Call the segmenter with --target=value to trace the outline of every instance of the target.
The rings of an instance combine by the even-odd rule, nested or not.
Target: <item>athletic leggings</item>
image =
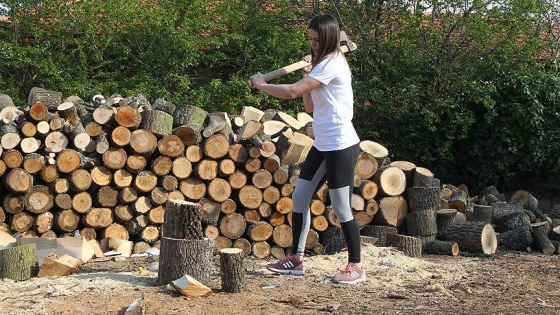
[[[293,202],[292,225],[293,240],[292,255],[303,255],[311,221],[310,208],[311,199],[320,186],[326,181],[329,189],[329,195],[333,209],[341,225],[342,230],[348,249],[348,262],[360,263],[360,246],[359,227],[351,208],[351,199],[355,170],[355,166],[359,152],[359,145],[357,144],[346,149],[335,151],[319,151],[313,146],[310,150],[300,172],[299,178],[292,196]]]

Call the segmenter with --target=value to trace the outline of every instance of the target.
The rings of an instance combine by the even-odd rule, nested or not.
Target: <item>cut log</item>
[[[130,142],[130,146],[134,153],[134,154],[138,154],[144,156],[149,156],[154,153],[157,147],[157,137],[152,133],[146,130],[142,129],[137,129],[132,132]]]
[[[407,199],[409,211],[412,212],[434,210],[440,210],[440,192],[439,187],[413,187],[415,186],[407,188]]]
[[[501,233],[500,236],[500,244],[503,249],[510,250],[518,250],[525,251],[532,246],[533,242],[534,242],[531,231],[529,226],[524,226]]]
[[[111,208],[96,208],[94,207],[89,210],[82,218],[81,220],[84,225],[88,227],[97,228],[105,228],[109,226],[113,223],[113,216]]]
[[[45,149],[47,152],[58,153],[62,151],[68,147],[69,141],[68,137],[63,133],[59,131],[53,131],[47,135],[44,141]]]
[[[532,235],[536,245],[539,247],[544,254],[553,254],[556,250],[556,248],[549,239],[548,234],[551,230],[549,222],[539,222],[531,224]]]
[[[126,166],[126,170],[133,174],[137,174],[141,171],[144,170],[147,165],[147,159],[144,157],[140,155],[129,155],[127,159]]]
[[[360,230],[360,235],[378,238],[374,245],[384,247],[389,245],[387,241],[388,235],[393,234],[398,234],[398,230],[396,227],[376,225],[367,225]]]
[[[205,196],[207,188],[204,182],[199,178],[198,178],[192,176],[180,182],[179,187],[180,191],[188,198],[192,200],[200,200]]]
[[[58,169],[61,173],[65,173],[67,174],[72,172],[79,168],[85,169],[91,167],[93,164],[93,160],[85,156],[77,151],[70,149],[65,149],[57,155],[56,160],[56,164]]]
[[[447,230],[446,237],[446,241],[453,241],[458,243],[460,249],[469,252],[475,253],[494,254],[497,248],[497,239],[496,234],[491,225],[483,222],[476,222],[458,222],[452,226]]]
[[[146,110],[142,112],[142,119],[139,127],[148,131],[152,133],[156,136],[161,138],[172,134],[173,124],[173,115],[161,110],[153,109],[151,110]],[[117,119],[119,113],[117,111]]]
[[[429,170],[426,168],[420,167],[416,167],[415,170],[413,181],[413,186],[418,187],[439,187],[440,183],[439,179],[435,178],[433,173]]]
[[[16,168],[20,168],[23,163],[24,159],[22,153],[18,150],[12,149],[8,149],[10,150],[5,150],[2,155],[2,159],[5,164],[6,167],[11,169]]]
[[[143,193],[147,193],[154,189],[157,185],[158,179],[156,175],[152,172],[151,171],[143,170],[138,173],[135,178],[133,184],[133,186],[138,192]]]
[[[456,220],[457,214],[458,213],[456,209],[441,209],[436,211],[436,215],[437,231],[436,238],[441,240],[445,239],[445,236],[448,229],[455,224]]]
[[[438,233],[438,229],[436,221],[436,210],[427,210],[425,211],[409,212],[406,219],[407,234],[413,236],[424,236],[435,235]]]
[[[493,213],[493,209],[491,206],[483,205],[474,205],[473,208],[473,217],[474,221],[489,223],[493,222],[492,221]]]
[[[258,222],[251,224],[247,227],[246,233],[250,240],[255,241],[253,242],[265,241],[272,237],[273,232],[274,228],[268,223],[264,221],[258,221]]]
[[[173,158],[178,157],[185,152],[185,145],[183,141],[179,137],[175,135],[166,135],[162,139],[158,141],[157,145],[158,151],[162,154]]]
[[[421,257],[422,253],[422,238],[398,234],[389,234],[388,237],[388,244],[399,249],[401,251],[407,256],[412,257]]]
[[[19,168],[13,168],[8,174],[4,176],[4,181],[6,186],[10,191],[18,193],[24,193],[28,191],[32,187],[33,183],[33,176],[23,169]]]
[[[126,152],[123,148],[110,148],[102,154],[102,160],[104,165],[110,169],[115,170],[123,169],[126,164],[128,156]]]
[[[186,124],[178,127],[174,129],[174,134],[178,137],[183,141],[185,145],[197,145],[203,140],[202,133],[203,128],[202,125],[196,124]]]
[[[31,187],[24,195],[24,204],[27,210],[32,213],[39,214],[44,213],[48,211],[53,207],[54,203],[54,196],[48,187],[43,185],[36,185]]]
[[[197,163],[194,168],[193,171],[197,176],[199,178],[203,180],[211,180],[217,177],[218,173],[218,162],[212,159],[204,159]]]
[[[159,177],[167,175],[171,172],[173,166],[173,162],[170,157],[162,155],[159,155],[152,159],[150,164],[150,168],[153,173]]]
[[[406,177],[403,171],[396,167],[389,167],[391,166],[379,169],[372,178],[372,181],[375,182],[378,187],[378,192],[379,196],[397,196],[402,194],[406,188]]]
[[[251,106],[244,106],[241,111],[240,115],[243,119],[246,122],[252,120],[256,121],[260,121],[264,114],[264,112],[258,109]]]
[[[237,293],[244,292],[246,287],[245,278],[245,270],[243,262],[244,254],[244,250],[237,248],[228,248],[220,250],[220,265],[222,289],[224,292],[231,293]]]
[[[462,190],[455,190],[447,202],[450,209],[451,208],[456,209],[461,213],[465,213],[467,208],[468,202],[468,194]]]
[[[371,154],[367,152],[361,152],[358,156],[357,161],[355,167],[355,174],[359,176],[363,180],[367,180],[373,177],[373,176],[378,170],[378,162],[376,158]]]
[[[122,106],[117,108],[114,117],[116,123],[121,126],[128,128],[134,129],[138,128],[142,120],[142,116],[138,107],[136,106]]]
[[[520,203],[525,209],[532,210],[537,210],[538,208],[538,199],[532,195],[532,194],[525,190],[518,190],[513,193],[510,202],[515,203]]]
[[[249,157],[248,152],[245,146],[241,144],[235,144],[231,145],[228,151],[228,155],[230,159],[237,163],[245,163],[248,158]]]
[[[110,139],[112,144],[116,147],[123,147],[127,146],[130,142],[131,141],[132,133],[128,128],[121,126],[117,126],[112,130]]]
[[[198,107],[191,105],[185,105],[183,106],[177,106],[175,110],[173,115],[174,117],[173,122],[175,127],[187,124],[196,124],[201,126],[204,125],[208,117],[208,112]]]
[[[214,178],[209,182],[207,192],[208,196],[214,200],[219,203],[223,202],[230,198],[231,194],[231,186],[228,181],[221,178]]]
[[[75,212],[80,213],[86,213],[90,210],[93,205],[93,200],[91,196],[88,192],[82,192],[75,194],[72,198],[72,208]]]
[[[36,276],[38,272],[38,265],[37,248],[36,244],[27,244],[25,245],[17,246],[10,248],[0,250],[0,279],[5,279],[7,278],[16,281],[28,280],[29,279]]]
[[[388,156],[388,150],[382,145],[376,142],[369,140],[362,140],[359,145],[362,152],[366,152],[370,154],[377,159],[379,167],[385,166],[390,163]]]
[[[430,241],[424,242],[422,249],[425,254],[446,255],[453,256],[457,256],[459,253],[459,247],[457,242],[444,241],[440,240]]]
[[[259,242],[253,242],[252,247],[252,255],[257,258],[262,259],[264,259],[270,256],[270,252],[271,246],[265,241],[261,241]]]
[[[246,227],[246,220],[241,214],[237,213],[232,213],[224,216],[220,219],[219,226],[220,234],[229,239],[236,239],[240,237],[245,233]]]
[[[207,138],[201,142],[201,147],[206,156],[213,159],[219,159],[227,155],[229,151],[230,144],[228,139],[224,135],[220,134],[215,134]]]
[[[159,262],[158,285],[164,285],[170,283],[173,279],[177,279],[177,275],[183,275],[188,274],[203,283],[208,283],[210,279],[212,262],[212,257],[213,251],[216,246],[216,241],[208,239],[196,240],[198,239],[179,239],[163,236],[161,241]],[[168,221],[166,218],[164,225],[165,227]]]

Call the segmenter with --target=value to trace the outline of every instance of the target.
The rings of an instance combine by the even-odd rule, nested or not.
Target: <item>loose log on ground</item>
[[[455,256],[459,255],[459,247],[457,242],[446,241],[438,240],[428,241],[423,243],[422,251],[426,254],[444,255]]]
[[[497,239],[496,234],[491,225],[483,222],[461,222],[452,226],[447,230],[446,237],[446,241],[453,241],[457,242],[461,250],[462,250],[474,253],[495,254],[497,247]]]
[[[532,235],[531,231],[529,226],[523,226],[501,233],[500,236],[500,244],[503,249],[510,250],[520,250],[524,251],[531,247],[534,241]]]
[[[360,230],[360,234],[366,236],[373,237],[377,238],[376,246],[380,246],[384,247],[388,245],[387,238],[389,234],[398,234],[398,230],[396,227],[386,226],[372,225],[368,225]]]
[[[438,231],[436,220],[436,210],[427,210],[425,211],[409,212],[406,219],[407,233],[412,236],[422,236],[435,235]]]

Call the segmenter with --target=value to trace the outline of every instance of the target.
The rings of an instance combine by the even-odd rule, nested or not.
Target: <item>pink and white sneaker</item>
[[[354,284],[362,282],[366,280],[366,273],[364,269],[355,263],[349,262],[345,268],[340,274],[334,277],[334,282],[346,284]]]
[[[266,267],[270,270],[277,273],[286,274],[297,275],[299,276],[304,275],[304,268],[303,261],[297,260],[295,256],[291,254],[288,254],[282,259],[277,262],[272,264],[268,264]]]

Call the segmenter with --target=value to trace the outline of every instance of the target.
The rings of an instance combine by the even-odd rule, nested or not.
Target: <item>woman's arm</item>
[[[310,91],[321,86],[322,83],[310,77],[306,77],[295,83],[291,84],[267,84],[260,73],[252,77],[254,87],[263,92],[272,96],[283,99],[294,99],[303,96],[306,92],[308,95]]]

